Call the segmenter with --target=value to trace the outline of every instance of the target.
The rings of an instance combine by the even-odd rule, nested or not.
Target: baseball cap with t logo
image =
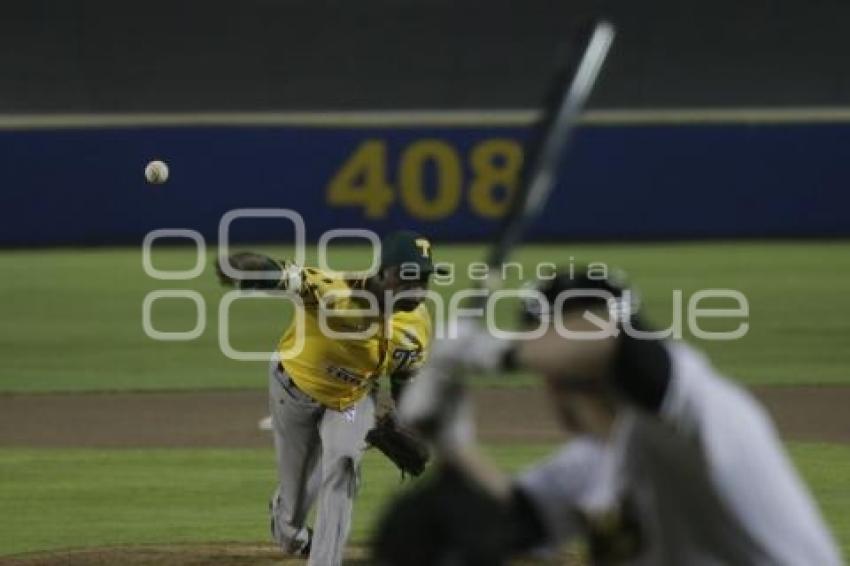
[[[382,239],[381,246],[381,268],[400,266],[403,278],[426,278],[433,273],[441,275],[445,274],[446,270],[434,265],[432,257],[432,246],[429,239],[413,231],[398,231],[389,234]]]

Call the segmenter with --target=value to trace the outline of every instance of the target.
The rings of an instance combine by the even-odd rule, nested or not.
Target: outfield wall
[[[0,245],[135,244],[157,228],[186,228],[199,231],[209,242],[215,241],[223,213],[238,208],[287,208],[302,214],[309,241],[334,228],[370,228],[379,232],[409,226],[442,240],[477,240],[493,238],[520,163],[521,147],[532,115],[526,111],[495,113],[385,113],[66,117],[16,117],[0,123],[0,164],[3,204],[0,214]],[[549,205],[529,234],[530,239],[643,239],[759,237],[831,237],[850,236],[850,111],[746,112],[701,112],[696,114],[592,112],[581,129]],[[294,231],[286,220],[235,221],[233,239],[243,241],[290,240]],[[172,179],[163,186],[146,185],[142,172],[146,161],[161,157],[171,165]]]

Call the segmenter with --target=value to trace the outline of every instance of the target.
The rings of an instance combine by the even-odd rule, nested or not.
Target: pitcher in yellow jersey
[[[413,232],[401,231],[389,235],[382,240],[380,269],[369,277],[353,277],[325,272],[252,253],[236,253],[227,260],[241,275],[235,279],[219,271],[221,282],[243,289],[285,290],[292,293],[303,313],[286,331],[271,362],[269,380],[271,420],[278,465],[278,487],[270,504],[272,536],[286,553],[307,556],[311,566],[332,566],[340,564],[350,527],[352,505],[359,481],[359,465],[365,446],[365,436],[374,423],[375,407],[374,385],[381,376],[389,376],[394,398],[425,360],[431,337],[431,319],[423,300],[433,268],[430,240]],[[307,515],[314,504],[318,505],[314,532],[306,526]]]

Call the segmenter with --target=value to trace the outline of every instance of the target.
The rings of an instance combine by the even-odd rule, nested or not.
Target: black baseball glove
[[[251,252],[239,252],[230,255],[226,260],[233,269],[250,273],[246,278],[236,279],[225,273],[222,268],[220,263],[216,262],[216,273],[221,284],[239,289],[274,289],[278,287],[283,267],[283,263],[264,255]],[[252,272],[264,274],[262,278],[253,278],[249,276]]]
[[[430,457],[430,453],[427,444],[416,434],[400,425],[391,411],[377,418],[375,427],[367,433],[366,440],[369,444],[379,450],[405,474],[417,476],[423,472]]]

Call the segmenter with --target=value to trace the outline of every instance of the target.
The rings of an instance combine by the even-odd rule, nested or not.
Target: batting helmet
[[[607,306],[612,318],[620,322],[635,317],[638,313],[640,303],[638,293],[628,285],[626,274],[621,270],[597,263],[590,266],[572,266],[568,269],[558,271],[553,277],[542,279],[529,287],[537,292],[529,294],[522,302],[521,318],[528,324],[538,324],[542,321],[548,321],[555,311],[564,312],[573,310]]]

